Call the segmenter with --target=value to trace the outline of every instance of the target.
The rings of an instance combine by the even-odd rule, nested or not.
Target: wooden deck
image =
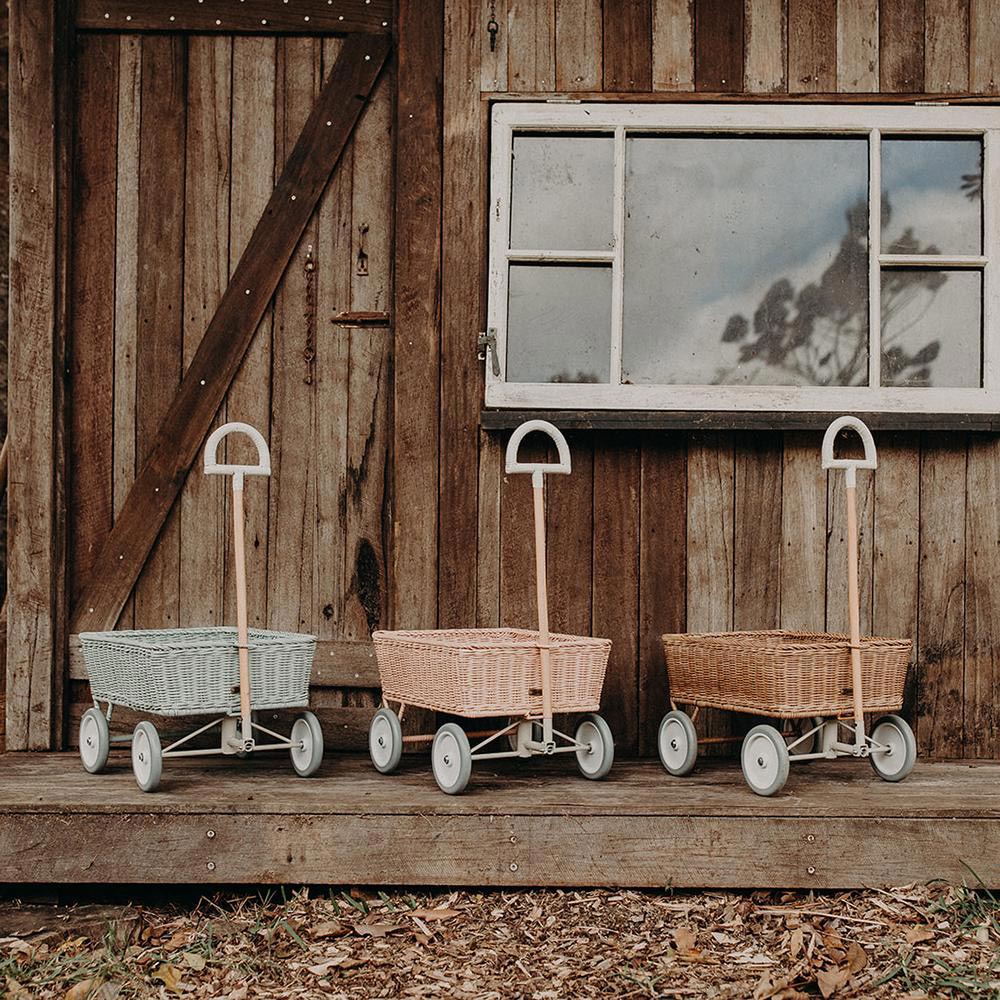
[[[670,779],[654,761],[620,762],[605,782],[582,780],[569,761],[485,764],[475,769],[468,793],[454,799],[438,792],[424,756],[406,757],[399,773],[388,778],[375,773],[364,756],[332,757],[314,780],[297,780],[283,760],[169,762],[159,794],[139,793],[124,758],[119,757],[105,776],[86,775],[73,754],[0,755],[0,883],[317,883],[528,886],[856,887],[944,879],[1000,885],[1000,763],[920,763],[906,783],[885,785],[861,762],[822,763],[795,768],[783,795],[766,801],[747,791],[735,761],[704,764],[689,779]]]

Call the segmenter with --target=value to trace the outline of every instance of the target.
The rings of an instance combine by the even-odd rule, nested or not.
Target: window
[[[572,409],[767,410],[951,413],[1000,411],[1000,197],[989,182],[1000,155],[1000,109],[962,106],[744,105],[502,103],[493,108],[488,325],[496,337],[499,374],[487,364],[487,406]]]

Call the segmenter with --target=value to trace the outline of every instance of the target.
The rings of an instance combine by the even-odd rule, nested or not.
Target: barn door
[[[226,483],[200,474],[199,449],[210,428],[226,420],[243,420],[263,430],[271,444],[273,477],[247,484],[250,626],[310,632],[320,637],[313,700],[333,744],[361,741],[377,679],[367,640],[371,630],[387,624],[387,491],[391,342],[388,320],[392,235],[392,67],[387,67],[389,2],[374,2],[352,17],[381,34],[276,34],[293,26],[229,20],[282,4],[208,2],[168,23],[164,5],[83,2],[79,6],[76,40],[75,187],[72,216],[69,455],[71,631],[113,627],[158,628],[234,621]],[[75,642],[71,639],[68,729],[71,739],[90,696]],[[297,4],[295,31],[308,8],[312,32],[328,31],[348,4]]]

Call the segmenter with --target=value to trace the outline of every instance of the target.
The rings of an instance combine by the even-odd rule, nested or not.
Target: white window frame
[[[954,105],[708,104],[628,104],[622,103],[508,102],[495,104],[492,114],[488,310],[488,328],[495,333],[500,374],[493,375],[492,360],[487,353],[485,405],[489,406],[533,409],[708,411],[841,411],[950,414],[1000,412],[1000,156],[1000,107]],[[869,148],[869,385],[863,387],[620,385],[623,317],[623,259],[625,148],[627,132],[673,132],[718,134],[753,132],[868,136]],[[513,262],[606,262],[612,267],[611,383],[506,383],[508,267]],[[937,135],[981,137],[983,144],[983,255],[890,255],[880,253],[880,211],[870,208],[880,204],[880,136]],[[979,388],[881,387],[880,273],[883,265],[900,264],[938,269],[971,268],[982,273],[983,386]],[[597,132],[614,136],[613,247],[607,251],[512,250],[509,246],[513,139],[515,134]]]

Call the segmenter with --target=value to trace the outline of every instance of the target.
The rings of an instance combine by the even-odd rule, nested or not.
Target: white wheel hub
[[[440,775],[443,782],[447,784],[454,782],[460,770],[461,764],[461,755],[457,740],[451,733],[443,733],[434,747],[434,769]]]
[[[597,726],[593,722],[586,720],[579,726],[576,736],[577,741],[585,745],[586,749],[578,751],[578,759],[582,770],[589,773],[593,773],[599,769],[603,761],[603,743],[602,736]]]
[[[96,764],[100,751],[100,735],[99,725],[92,715],[86,714],[81,722],[80,745],[80,752],[84,762],[88,767],[92,767]]]
[[[142,782],[148,781],[150,777],[152,768],[152,751],[147,734],[141,730],[133,737],[132,751],[133,769],[138,779]]]
[[[292,745],[290,752],[294,763],[299,769],[305,769],[311,760],[313,749],[312,745],[313,741],[311,730],[307,721],[301,717],[294,722],[290,738]]]
[[[765,786],[769,784],[777,773],[779,763],[777,751],[772,741],[763,736],[756,736],[747,748],[745,762],[750,775],[758,785]]]
[[[370,748],[371,756],[379,766],[386,766],[392,755],[393,749],[393,735],[391,727],[387,719],[379,714],[372,722],[370,737]]]
[[[688,734],[678,720],[670,719],[664,728],[662,738],[661,753],[664,761],[672,768],[680,768],[685,762],[689,749],[689,743]]]
[[[902,732],[895,726],[890,723],[882,723],[876,728],[871,738],[874,745],[871,751],[871,756],[877,759],[879,770],[886,775],[894,775],[899,773],[906,764],[906,744]],[[880,745],[886,749],[879,749]]]

